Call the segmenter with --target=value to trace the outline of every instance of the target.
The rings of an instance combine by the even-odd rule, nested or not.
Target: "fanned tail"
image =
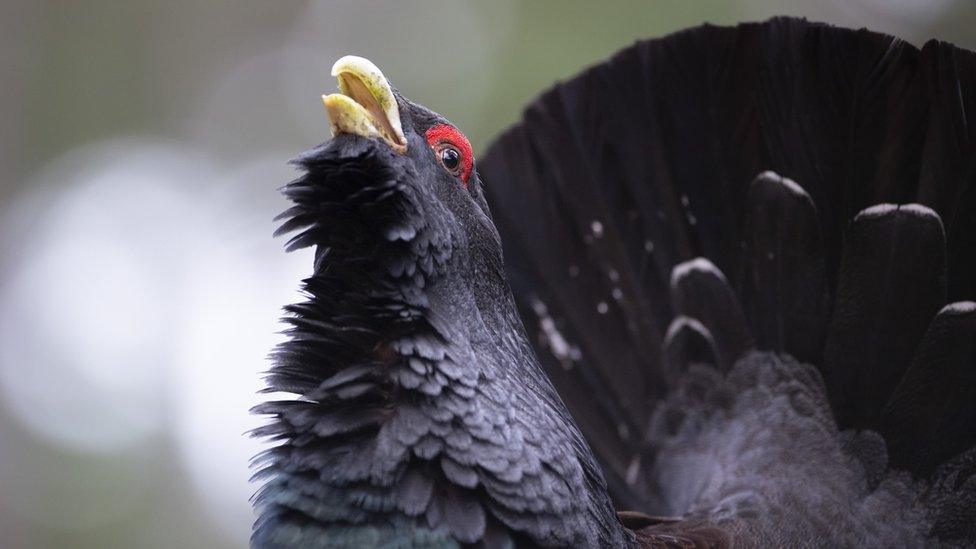
[[[865,473],[888,464],[929,481],[933,532],[951,539],[972,537],[973,506],[959,504],[976,494],[972,447],[976,444],[976,200],[976,54],[932,40],[920,50],[893,37],[788,19],[728,28],[706,26],[638,44],[547,92],[527,109],[524,119],[495,142],[479,166],[505,247],[507,267],[529,334],[538,334],[535,350],[604,466],[613,495],[620,506],[653,512],[674,511],[669,488],[661,485],[654,417],[662,399],[680,386],[688,399],[716,398],[709,409],[722,409],[722,394],[699,365],[723,375],[756,350],[777,352],[816,367],[810,384],[823,384],[832,414],[850,455],[860,458]],[[871,436],[856,434],[862,428],[882,433],[881,457]]]

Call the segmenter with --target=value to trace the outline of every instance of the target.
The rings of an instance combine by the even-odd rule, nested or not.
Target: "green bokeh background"
[[[30,196],[46,166],[79,148],[107,140],[148,140],[173,143],[201,152],[220,166],[232,166],[255,157],[280,158],[280,162],[329,136],[318,95],[335,89],[328,70],[338,56],[352,52],[374,60],[406,96],[444,114],[465,131],[478,151],[517,117],[528,100],[557,81],[633,42],[705,22],[728,24],[786,14],[893,33],[919,45],[932,36],[976,49],[976,1],[873,0],[775,1],[768,0],[550,1],[510,0],[474,2],[433,1],[360,2],[143,0],[137,1],[1,0],[0,25],[0,205],[11,206]],[[83,452],[40,436],[10,414],[0,401],[0,547],[155,548],[186,547],[240,547],[246,544],[249,520],[221,524],[209,507],[222,504],[198,497],[207,479],[190,478],[175,447],[179,426],[166,423],[118,452]],[[31,248],[28,240],[0,247],[0,274]],[[286,180],[267,181],[269,193],[252,199],[267,202],[268,240],[278,205],[270,191]],[[47,192],[69,192],[70,178],[44,183]],[[98,511],[138,494],[107,519]],[[212,399],[222,399],[221,387],[213,387]]]

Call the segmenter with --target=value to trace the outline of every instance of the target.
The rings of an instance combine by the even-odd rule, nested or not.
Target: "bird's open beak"
[[[397,152],[401,154],[407,150],[407,142],[402,130],[397,101],[386,78],[374,64],[365,58],[349,55],[341,58],[334,64],[331,74],[338,79],[340,93],[327,95],[323,95],[323,100],[330,122],[333,135],[344,133],[359,135],[367,138],[377,137],[385,141]]]

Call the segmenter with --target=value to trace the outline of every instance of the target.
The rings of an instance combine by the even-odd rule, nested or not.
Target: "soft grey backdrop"
[[[319,95],[336,89],[328,68],[341,54],[356,53],[374,60],[405,94],[456,121],[480,151],[538,92],[635,40],[706,22],[723,24],[787,14],[894,33],[919,45],[931,36],[976,48],[976,4],[970,0],[879,0],[699,1],[376,1],[86,0],[2,0],[0,11],[0,547],[156,548],[245,546],[251,520],[247,461],[261,446],[241,435],[259,421],[247,415],[276,336],[279,307],[296,298],[298,281],[311,267],[307,252],[286,256],[271,236],[273,216],[285,206],[274,190],[293,176],[285,160],[329,135]]]

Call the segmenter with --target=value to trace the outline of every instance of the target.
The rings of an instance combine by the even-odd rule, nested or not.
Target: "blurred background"
[[[932,36],[976,49],[976,1],[961,0],[687,1],[387,1],[140,0],[136,1],[1,0],[0,9],[0,369],[0,548],[226,548],[246,546],[251,520],[248,460],[262,445],[243,434],[261,421],[246,412],[257,400],[267,353],[277,341],[279,307],[296,299],[299,280],[311,271],[310,253],[284,254],[281,241],[272,239],[273,217],[286,206],[275,190],[295,175],[285,161],[329,136],[319,95],[336,89],[328,70],[337,57],[352,52],[374,60],[407,97],[433,108],[459,124],[479,151],[520,113],[522,106],[543,89],[640,38],[656,36],[703,22],[725,24],[785,14],[889,32],[919,45]]]

